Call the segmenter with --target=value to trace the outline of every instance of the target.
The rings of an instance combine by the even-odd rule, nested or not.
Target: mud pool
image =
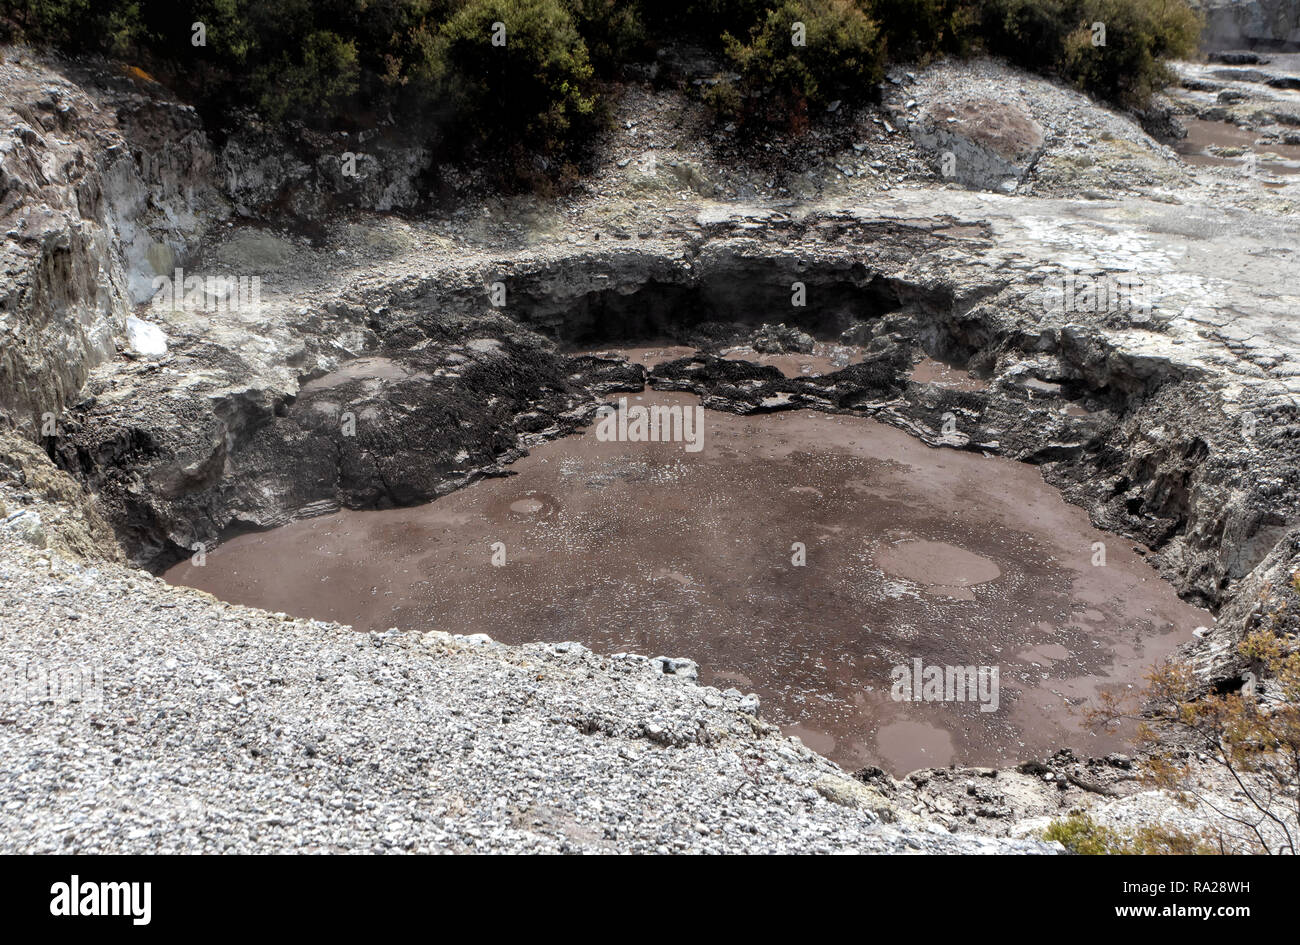
[[[1257,133],[1223,122],[1189,118],[1185,123],[1188,135],[1178,143],[1176,149],[1186,163],[1202,166],[1236,167],[1249,171],[1248,157],[1253,156],[1259,170],[1276,175],[1300,175],[1300,146],[1275,143],[1260,144]]]
[[[764,717],[850,769],[875,763],[898,775],[925,765],[1011,763],[1068,745],[1087,755],[1125,748],[1122,736],[1089,733],[1078,710],[1099,691],[1139,684],[1147,668],[1212,621],[1208,613],[1180,601],[1127,540],[1092,529],[1083,510],[1065,503],[1032,466],[972,453],[932,449],[897,429],[862,418],[797,411],[749,418],[705,411],[704,450],[692,454],[674,442],[600,442],[594,429],[540,446],[512,467],[515,476],[486,480],[424,506],[378,511],[344,511],[230,539],[208,553],[203,567],[185,561],[166,572],[167,580],[204,589],[228,601],[353,625],[359,629],[485,633],[505,643],[576,640],[600,652],[688,657],[700,662],[702,683],[758,693]],[[997,711],[982,712],[977,702],[898,701],[891,697],[891,670],[917,660],[928,666],[997,666],[1000,686]],[[692,395],[649,391],[626,395],[631,404],[694,406]],[[808,362],[818,369],[829,353],[819,352]],[[675,351],[641,352],[643,362]],[[798,358],[782,368],[802,371]]]

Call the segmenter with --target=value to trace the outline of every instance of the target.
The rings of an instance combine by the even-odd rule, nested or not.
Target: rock
[[[940,101],[929,107],[911,129],[917,144],[928,152],[943,174],[968,187],[1014,192],[1015,186],[1026,177],[1044,147],[1042,128],[1020,108],[1014,105],[984,100],[955,100]]]
[[[1267,63],[1268,60],[1255,53],[1243,52],[1210,52],[1207,57],[1209,62],[1237,66],[1262,64]]]
[[[896,822],[899,817],[898,810],[877,790],[861,782],[850,778],[832,775],[827,775],[818,779],[814,785],[817,792],[834,803],[847,807],[869,811],[887,823]]]
[[[676,676],[690,682],[698,681],[699,671],[699,665],[693,660],[682,658],[657,657],[650,660],[650,665],[663,674]]]
[[[38,512],[28,511],[20,511],[9,516],[3,523],[5,528],[17,538],[36,548],[43,549],[47,547],[47,538],[41,517]]]
[[[783,323],[778,325],[764,325],[754,336],[750,344],[754,350],[761,353],[778,354],[792,352],[811,353],[816,342],[812,336],[798,329],[788,327]]]
[[[1193,0],[1193,4],[1204,13],[1206,22],[1203,33],[1203,45],[1209,50],[1229,50],[1255,47],[1293,49],[1300,47],[1300,8],[1288,0]]]
[[[93,72],[82,86],[28,60],[0,63],[0,129],[0,193],[7,195],[0,207],[0,263],[9,275],[0,294],[0,416],[33,436],[47,413],[58,417],[94,367],[114,356],[117,341],[127,339],[127,305],[150,297],[157,265],[169,265],[193,247],[204,225],[225,215],[225,206],[209,178],[213,160],[195,112],[116,72]]]
[[[133,316],[128,316],[126,326],[128,346],[136,354],[145,357],[161,357],[167,353],[167,341],[165,333],[158,327],[143,321]]]

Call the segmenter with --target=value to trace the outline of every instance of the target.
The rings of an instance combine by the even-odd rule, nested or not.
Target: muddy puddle
[[[1200,166],[1236,167],[1245,172],[1252,169],[1265,174],[1282,175],[1300,174],[1300,146],[1277,143],[1255,143],[1261,139],[1257,132],[1243,129],[1226,122],[1192,119],[1184,121],[1188,134],[1174,146],[1185,162]]]
[[[926,356],[915,365],[910,375],[911,379],[920,383],[925,383],[956,390],[979,391],[986,387],[985,383],[965,370]]]
[[[420,508],[332,514],[229,540],[208,554],[203,568],[183,561],[165,576],[235,602],[368,628],[483,633],[506,643],[577,640],[601,652],[691,657],[701,663],[701,682],[760,695],[764,716],[848,768],[876,763],[897,774],[928,765],[1010,763],[1067,745],[1090,755],[1124,748],[1121,737],[1089,734],[1074,710],[1102,689],[1139,684],[1144,671],[1212,618],[1179,600],[1125,540],[1093,530],[1082,510],[1064,503],[1032,467],[981,455],[929,448],[900,431],[867,419],[800,411],[748,418],[703,411],[703,449],[688,452],[685,442],[602,441],[596,428],[539,447],[512,467],[518,475],[481,482]],[[628,406],[696,408],[692,395],[650,392],[625,395]],[[971,683],[922,684],[947,667],[974,667]]]
[[[859,346],[817,341],[811,352],[764,353],[744,344],[721,349],[720,357],[776,367],[787,378],[817,376],[834,372],[862,360],[866,354],[866,349]],[[627,358],[652,369],[662,363],[696,354],[698,349],[683,345],[664,344],[608,348],[590,352]]]

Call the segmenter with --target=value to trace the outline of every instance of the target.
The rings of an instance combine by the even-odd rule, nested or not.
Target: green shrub
[[[1057,75],[1094,95],[1136,108],[1169,78],[1161,59],[1187,55],[1195,49],[1200,21],[1183,0],[273,0],[0,0],[0,38],[116,55],[159,75],[212,114],[227,114],[232,106],[254,105],[272,120],[294,118],[322,127],[373,121],[373,115],[436,117],[442,143],[465,142],[491,152],[571,153],[599,123],[602,107],[593,75],[617,77],[620,66],[660,46],[696,43],[720,58],[727,71],[705,96],[718,113],[757,131],[772,124],[798,130],[835,98],[854,105],[874,97],[886,57],[917,59],[984,50],[1030,69]],[[207,46],[191,46],[191,25],[206,25]],[[491,26],[506,24],[506,47],[491,46]],[[1093,22],[1106,24],[1106,45],[1092,45]],[[806,46],[793,46],[791,28],[804,23]]]
[[[927,59],[937,54],[961,54],[966,52],[976,38],[972,27],[979,17],[973,0],[870,0],[866,7],[868,13],[878,24],[890,58]]]
[[[1170,73],[1160,59],[1191,56],[1196,52],[1202,21],[1184,0],[981,0],[980,32],[989,51],[1028,68],[1056,73],[1079,88],[1101,98],[1132,107],[1142,107],[1151,94],[1170,82]],[[1094,23],[1105,25],[1105,45],[1093,45]]]
[[[353,41],[344,39],[329,31],[316,31],[303,38],[301,54],[281,53],[278,59],[260,67],[253,74],[253,85],[258,91],[258,103],[263,113],[274,120],[289,114],[323,110],[330,114],[341,100],[357,90],[358,66],[357,51]]]
[[[612,75],[625,63],[641,57],[647,41],[646,29],[642,20],[640,3],[623,0],[565,0],[564,4],[573,20],[575,27],[585,43],[593,66],[601,74]]]
[[[0,40],[55,45],[76,52],[100,49],[118,55],[124,54],[145,36],[138,3],[133,0],[10,0],[0,5]]]
[[[527,141],[543,152],[558,153],[589,129],[594,114],[593,71],[584,42],[564,5],[558,0],[469,0],[444,24],[429,51],[429,68],[448,92],[464,129],[479,143],[498,148],[512,148]],[[492,46],[492,36],[495,23],[505,25],[505,46]]]
[[[1195,54],[1202,26],[1201,18],[1183,3],[1169,0],[1085,0],[1082,5],[1080,25],[1066,37],[1061,66],[1063,74],[1081,88],[1098,97],[1138,107],[1142,106],[1152,94],[1172,81],[1173,75],[1161,59],[1185,57]],[[1093,23],[1104,24],[1106,36],[1105,46],[1093,46]]]
[[[1088,814],[1074,814],[1062,820],[1054,820],[1043,834],[1044,840],[1060,842],[1069,852],[1081,855],[1215,855],[1223,852],[1205,836],[1185,833],[1176,829],[1151,825],[1123,832],[1098,824]]]
[[[723,79],[709,95],[715,108],[747,120],[757,118],[766,124],[782,124],[796,128],[806,122],[809,110],[823,108],[834,99],[862,100],[872,95],[883,74],[883,51],[877,26],[852,0],[781,0],[742,40],[727,32],[723,37],[727,58],[740,77],[732,90],[730,80]],[[802,24],[804,45],[794,45],[795,24]]]
[[[688,39],[715,49],[720,48],[721,38],[727,32],[744,35],[765,16],[770,6],[769,0],[647,0],[643,7],[642,18],[651,33],[662,38],[674,37]]]

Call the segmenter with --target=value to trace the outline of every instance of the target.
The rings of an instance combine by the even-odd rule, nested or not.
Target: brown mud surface
[[[226,600],[376,630],[393,628],[487,634],[505,643],[577,640],[597,650],[693,658],[701,664],[701,682],[758,693],[765,716],[848,768],[875,763],[899,774],[925,765],[1011,763],[1066,745],[1093,754],[1123,748],[1120,737],[1089,734],[1073,709],[1103,689],[1139,684],[1144,671],[1212,618],[1177,598],[1124,539],[1092,529],[1083,510],[1066,504],[1030,466],[970,453],[933,449],[889,426],[862,418],[799,411],[756,417],[704,412],[705,447],[695,454],[672,442],[600,442],[594,429],[539,446],[511,467],[516,476],[486,480],[424,506],[376,511],[345,511],[232,538],[209,553],[203,568],[185,561],[166,572],[167,580],[204,589]],[[890,670],[918,659],[927,665],[999,667],[999,708],[984,713],[977,702],[894,701]],[[692,395],[649,391],[627,396],[630,404],[695,406]],[[1106,566],[1094,566],[1096,542],[1105,542]],[[504,544],[505,566],[492,564],[497,542]],[[806,549],[806,564],[796,566],[796,542]]]
[[[1275,143],[1257,145],[1259,133],[1224,122],[1199,119],[1184,120],[1188,135],[1176,143],[1176,149],[1186,163],[1202,166],[1246,167],[1246,154],[1257,153],[1258,168],[1262,171],[1286,175],[1300,174],[1300,146]]]
[[[931,384],[956,390],[977,391],[984,390],[987,384],[961,368],[954,367],[932,358],[926,357],[916,364],[910,375],[911,379],[918,382]]]

